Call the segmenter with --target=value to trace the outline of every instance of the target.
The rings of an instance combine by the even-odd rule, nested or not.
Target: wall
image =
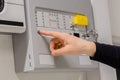
[[[18,79],[15,73],[14,68],[14,59],[13,54],[12,41],[12,37],[9,35],[0,35],[0,80],[18,80]]]
[[[108,44],[112,44],[112,37],[111,32],[110,19],[109,12],[108,1],[110,0],[92,0],[93,9],[95,24],[96,30],[98,34],[98,42]],[[115,69],[111,68],[111,67],[104,64],[100,63],[99,67],[100,71],[100,74],[101,80],[117,80],[116,77],[116,73]]]
[[[120,0],[109,0],[109,4],[110,18],[111,26],[112,30],[113,42],[113,43],[117,45],[117,44],[120,45],[120,8],[119,10],[120,4]]]
[[[120,8],[119,10],[120,4],[120,0],[109,0],[109,6],[110,10],[109,8],[110,14],[110,18],[112,31],[112,35],[113,37],[112,36],[113,42],[114,44],[120,46]],[[120,70],[117,70],[117,76],[118,80],[120,80]]]
[[[119,10],[120,4],[120,0],[109,0],[109,6],[110,16],[111,26],[112,30],[112,34],[113,36],[117,36],[120,37],[120,8]]]

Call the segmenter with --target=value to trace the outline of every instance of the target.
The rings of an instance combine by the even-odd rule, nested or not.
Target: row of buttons
[[[65,15],[57,13],[44,12],[40,11],[42,12],[38,11],[36,14],[36,22],[38,27],[45,27],[54,28],[67,29],[72,29],[71,26],[72,26],[70,22],[72,22],[73,16],[69,15]]]

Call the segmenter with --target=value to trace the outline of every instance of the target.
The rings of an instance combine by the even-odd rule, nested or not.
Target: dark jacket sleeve
[[[96,45],[96,52],[94,56],[92,57],[90,57],[90,59],[98,61],[113,67],[117,69],[120,69],[120,46],[109,45],[105,44],[95,43]]]

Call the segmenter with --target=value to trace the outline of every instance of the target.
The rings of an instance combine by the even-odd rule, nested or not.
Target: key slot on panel
[[[80,37],[80,34],[78,33],[73,33],[74,36],[79,37]]]

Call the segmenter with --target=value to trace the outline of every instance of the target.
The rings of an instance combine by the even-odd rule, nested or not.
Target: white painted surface
[[[109,3],[109,7],[110,15],[110,19],[112,31],[112,36],[114,37],[112,37],[114,45],[115,44],[116,45],[120,45],[120,11],[119,6],[120,8],[120,0],[110,0],[108,1]]]
[[[113,36],[117,36],[120,37],[120,7],[119,9],[120,5],[120,0],[108,0],[109,4],[110,18],[111,25],[112,29],[112,34]]]
[[[109,16],[110,18],[109,14],[108,1],[109,0],[92,0],[93,9],[95,22],[96,29],[98,33],[99,37],[98,36],[98,41],[101,42],[108,44],[112,44],[112,38],[111,34],[110,21]],[[99,65],[100,70],[100,74],[101,80],[117,80],[116,77],[116,73],[115,69],[112,68],[104,64],[100,63],[100,67]]]
[[[0,25],[0,32],[4,32],[17,33],[21,33],[25,32],[26,28],[25,23],[25,17],[24,10],[24,6],[9,4],[8,4],[6,2],[4,10],[0,13],[0,20],[4,20],[11,21],[23,22],[24,25],[22,26],[21,27],[16,25],[17,26],[13,25],[15,26],[11,25],[7,25],[3,24],[5,25],[1,24]]]
[[[98,41],[101,42],[108,43],[112,43],[111,32],[110,24],[109,17],[108,4],[108,0],[92,0],[93,8],[95,23],[96,31],[98,32],[99,36],[98,37]]]
[[[5,2],[9,3],[18,4],[22,4],[23,5],[24,4],[24,0],[5,0]]]

